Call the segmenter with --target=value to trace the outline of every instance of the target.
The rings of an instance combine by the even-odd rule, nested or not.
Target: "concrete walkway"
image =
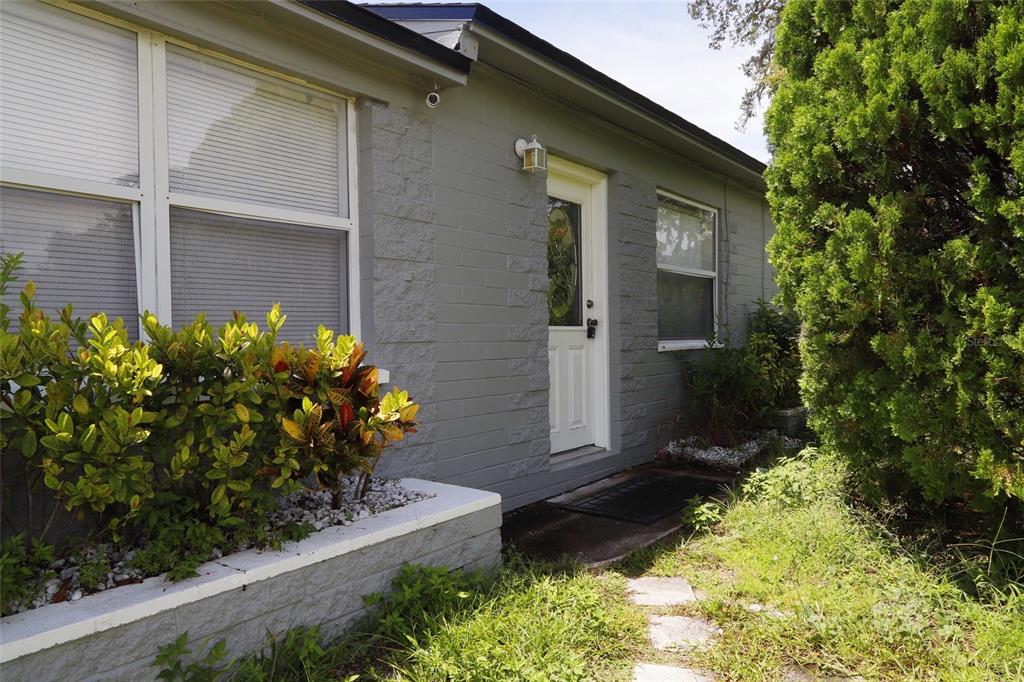
[[[645,608],[647,612],[649,637],[653,646],[662,651],[685,652],[708,646],[721,631],[712,624],[696,617],[653,614],[654,607],[669,607],[695,602],[701,597],[684,578],[641,577],[628,580],[627,590],[632,602]],[[638,663],[634,670],[634,682],[713,682],[715,678],[705,672],[679,666]]]

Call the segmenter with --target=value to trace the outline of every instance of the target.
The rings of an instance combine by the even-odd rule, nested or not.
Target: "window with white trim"
[[[659,351],[703,347],[709,338],[714,337],[717,306],[717,259],[718,213],[716,209],[664,192],[659,192],[657,212],[657,278]]]
[[[271,72],[87,10],[70,10],[43,3],[3,2],[0,11],[4,38],[0,66],[0,251],[26,253],[21,279],[37,282],[37,303],[51,314],[70,301],[82,317],[100,310],[123,318],[133,338],[138,338],[138,313],[148,308],[164,322],[179,326],[203,311],[213,324],[221,324],[237,309],[258,321],[274,301],[290,316],[282,332],[288,340],[309,342],[318,323],[342,332],[358,333],[358,258],[351,198],[355,196],[351,100],[295,78]]]

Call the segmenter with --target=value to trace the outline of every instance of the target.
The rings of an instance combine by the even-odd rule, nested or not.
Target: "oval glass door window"
[[[548,206],[549,224],[548,263],[549,285],[548,292],[549,326],[582,326],[580,243],[580,205],[549,197]]]

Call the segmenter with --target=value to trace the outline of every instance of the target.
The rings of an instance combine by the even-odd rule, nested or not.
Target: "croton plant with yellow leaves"
[[[0,564],[2,604],[23,599],[35,589],[59,542],[58,555],[105,543],[134,549],[135,563],[149,575],[167,571],[172,578],[185,577],[217,550],[226,553],[239,546],[273,546],[308,533],[308,527],[273,528],[267,521],[280,496],[305,488],[329,491],[336,507],[342,502],[347,476],[362,474],[356,495],[363,494],[384,448],[415,430],[418,405],[399,389],[381,394],[376,367],[364,363],[366,352],[355,339],[320,327],[310,348],[277,340],[286,317],[276,305],[267,313],[265,329],[240,314],[216,329],[202,315],[175,330],[147,312],[140,317],[138,335],[131,332],[132,325],[98,312],[83,321],[68,305],[55,319],[35,304],[36,290],[30,281],[19,291],[20,312],[3,302],[21,264],[20,254],[0,255],[0,449],[4,535]]]

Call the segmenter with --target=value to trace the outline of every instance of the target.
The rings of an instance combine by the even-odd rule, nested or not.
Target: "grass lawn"
[[[567,681],[590,679],[628,679],[636,653],[646,644],[646,619],[625,599],[625,579],[618,574],[596,575],[576,566],[535,567],[513,558],[494,583],[484,579],[454,580],[435,570],[411,569],[399,579],[409,587],[383,602],[386,626],[378,626],[369,642],[383,645],[382,666],[371,672],[373,677],[429,681],[466,679],[493,680]],[[435,585],[419,595],[420,587],[433,581]]]
[[[751,475],[738,492],[723,504],[708,503],[691,509],[688,517],[703,531],[633,555],[611,569],[595,574],[576,566],[535,566],[512,556],[499,576],[451,576],[441,570],[410,567],[396,580],[396,593],[380,602],[379,619],[343,641],[321,649],[313,632],[297,632],[262,658],[217,674],[226,679],[373,680],[629,680],[634,662],[677,663],[708,670],[724,680],[779,680],[797,670],[812,678],[859,675],[868,680],[1024,680],[1024,595],[1013,586],[989,590],[984,601],[967,595],[929,555],[909,553],[877,522],[855,510],[846,500],[842,465],[813,451]],[[647,642],[645,615],[625,598],[625,575],[683,576],[707,596],[689,606],[660,609],[662,613],[701,616],[723,630],[711,649],[686,655],[651,651]],[[183,679],[201,677],[210,669],[199,666],[178,676]]]
[[[724,631],[715,646],[689,659],[688,663],[714,672],[725,680],[776,680],[800,668],[810,676],[854,676],[884,680],[1024,680],[1024,597],[1017,587],[991,592],[985,603],[968,596],[924,554],[908,552],[877,522],[859,513],[846,502],[841,463],[821,456],[783,460],[767,472],[754,474],[744,485],[743,492],[719,509],[704,509],[704,517],[722,516],[710,533],[694,537],[671,548],[638,553],[620,567],[625,573],[685,577],[708,596],[688,610],[714,621]]]

